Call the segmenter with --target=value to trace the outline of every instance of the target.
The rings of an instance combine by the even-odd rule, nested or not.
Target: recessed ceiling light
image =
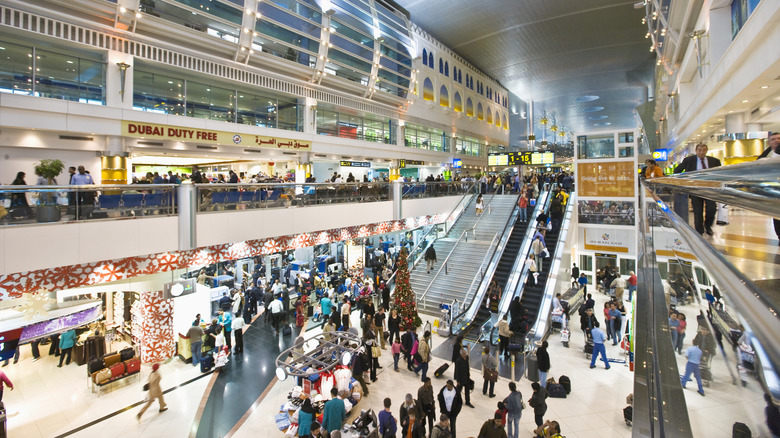
[[[742,103],[747,103],[750,101],[748,100],[743,100]]]
[[[584,112],[588,113],[601,111],[605,109],[604,107],[598,106],[593,106],[595,107],[590,107],[585,109]]]
[[[761,89],[766,89],[770,87],[767,85],[763,86],[762,85]]]
[[[600,123],[596,123],[592,125],[596,127],[602,127],[609,126],[612,124],[609,122],[602,122]]]
[[[576,102],[580,102],[580,103],[584,102],[588,102],[595,101],[599,99],[599,96],[591,95],[585,95],[575,99]]]
[[[597,116],[593,116],[587,118],[590,120],[603,120],[608,118],[608,116],[606,115],[599,115]]]

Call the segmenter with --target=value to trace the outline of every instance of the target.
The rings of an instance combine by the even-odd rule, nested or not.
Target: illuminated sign
[[[418,160],[413,160],[401,159],[399,163],[399,168],[404,168],[408,165],[421,165],[421,166],[425,164],[424,161]]]
[[[653,159],[657,161],[667,161],[668,159],[668,150],[666,149],[656,149],[652,154]]]
[[[340,166],[345,167],[371,167],[371,163],[369,162],[344,161],[340,161]]]
[[[453,159],[453,168],[459,169],[457,168],[462,168],[462,160],[460,159]]]
[[[218,131],[207,129],[200,129],[138,122],[122,121],[122,136],[137,138],[176,141],[194,141],[201,144],[236,145],[281,149],[306,150],[311,150],[311,141],[297,140],[246,134],[239,134],[234,132]]]
[[[534,165],[552,165],[555,161],[555,156],[554,152],[535,152],[525,151],[523,152],[517,152],[497,153],[489,154],[488,159],[488,166]]]

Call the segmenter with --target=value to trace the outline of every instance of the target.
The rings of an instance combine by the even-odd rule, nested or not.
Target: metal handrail
[[[506,222],[502,230],[502,240],[494,249],[490,257],[490,261],[494,259],[499,248],[507,241],[511,234],[507,234],[507,231],[512,229],[510,228],[514,226],[514,222],[518,214],[518,208],[515,202],[513,210]],[[480,290],[486,290],[488,286],[483,286],[482,282],[480,287],[472,298],[472,301],[464,309],[461,313],[452,318],[453,323],[468,314],[472,309],[477,297],[481,295]],[[498,259],[495,263],[490,271],[494,272],[498,264]],[[487,277],[487,270],[483,275],[482,281]],[[473,318],[474,314],[470,316]],[[477,312],[471,312],[475,314]]]
[[[485,277],[485,272],[483,268],[485,265],[486,261],[492,259],[491,249],[498,238],[500,234],[495,233],[493,238],[483,259],[478,269],[478,274],[480,275],[475,275],[464,296],[464,302],[468,297],[470,292],[474,286],[475,281],[479,277],[481,282]],[[449,323],[451,328],[456,317],[451,316]],[[495,247],[492,252],[495,253]],[[475,292],[474,296],[475,298],[477,294]],[[428,289],[427,288],[425,292],[426,294]],[[422,296],[420,300],[422,302]],[[460,316],[462,313],[457,315]],[[472,301],[474,299],[472,296]],[[456,302],[458,300],[453,300]],[[487,256],[491,255],[491,257]]]
[[[422,302],[425,298],[426,295],[440,274],[443,269],[446,275],[448,273],[447,264],[448,261],[464,237],[466,238],[466,242],[468,242],[468,230],[464,230],[447,256],[429,284],[428,286],[418,300],[418,301]]]
[[[543,341],[549,331],[551,324],[549,316],[551,310],[553,297],[557,286],[558,275],[558,271],[563,254],[565,243],[568,233],[568,228],[574,209],[574,200],[570,198],[566,208],[558,237],[554,254],[550,262],[549,271],[549,278],[545,286],[545,290],[540,304],[540,308],[533,326],[529,330],[526,336],[526,347],[530,348],[534,343]]]
[[[518,253],[518,258],[513,268],[513,272],[507,280],[499,306],[499,320],[507,313],[509,306],[517,293],[518,286],[524,283],[528,274],[528,270],[524,265],[524,259],[521,263],[521,256],[528,254],[536,227],[529,225],[523,245]],[[531,221],[535,221],[537,216],[543,211],[547,210],[551,199],[550,195],[555,184],[549,187],[540,194],[537,205],[532,214]],[[521,300],[523,291],[521,288],[520,295]]]
[[[753,162],[717,167],[694,172],[688,172],[660,178],[647,179],[643,182],[654,189],[663,187],[671,190],[714,200],[726,204],[743,208],[764,215],[780,217],[780,180],[777,175],[780,175],[780,162],[776,160],[762,160]]]
[[[725,257],[687,223],[683,221],[659,198],[650,192],[652,198],[671,225],[687,242],[701,263],[713,269],[707,270],[720,286],[720,290],[729,290],[728,299],[733,307],[742,315],[750,315],[750,321],[741,321],[754,339],[754,348],[760,357],[763,353],[770,359],[762,371],[766,373],[771,371],[775,376],[780,368],[780,309],[777,303],[772,300],[737,268],[727,261]],[[780,381],[775,377],[771,379],[764,379],[773,395],[780,398]]]
[[[433,242],[427,242],[427,238],[430,233],[438,224],[430,227],[429,229],[411,249],[407,257],[407,261],[413,258],[421,242],[426,242],[426,246],[422,252],[423,254],[432,243]],[[475,181],[471,182],[471,186],[464,194],[459,202],[450,211],[442,223],[446,223],[458,210],[465,199],[469,196],[473,196],[474,195],[469,193],[476,187],[478,187],[478,183]],[[388,286],[394,281],[397,271],[396,269],[388,279],[386,283]],[[471,200],[470,198],[469,200],[458,215],[462,214],[466,209]],[[414,260],[413,267],[417,262],[419,260]],[[463,180],[457,183],[463,183]]]

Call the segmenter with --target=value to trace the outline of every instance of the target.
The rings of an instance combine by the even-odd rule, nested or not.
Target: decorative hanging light
[[[549,121],[545,114],[544,114],[540,120],[540,123],[545,126],[549,123]]]
[[[554,124],[550,128],[552,132],[556,132],[558,130],[558,126]]]

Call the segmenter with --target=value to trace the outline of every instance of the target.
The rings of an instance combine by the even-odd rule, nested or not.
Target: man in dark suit
[[[713,236],[712,226],[714,221],[716,210],[716,201],[705,199],[694,196],[690,196],[694,219],[694,227],[698,233]],[[720,161],[716,158],[707,156],[708,146],[703,143],[699,143],[695,149],[695,155],[687,156],[675,169],[675,173],[689,172],[708,169],[721,166]]]
[[[767,141],[768,146],[758,158],[759,159],[775,159],[780,158],[780,132],[773,132],[769,134]],[[780,240],[780,219],[774,217],[773,221],[774,229],[779,240]]]

